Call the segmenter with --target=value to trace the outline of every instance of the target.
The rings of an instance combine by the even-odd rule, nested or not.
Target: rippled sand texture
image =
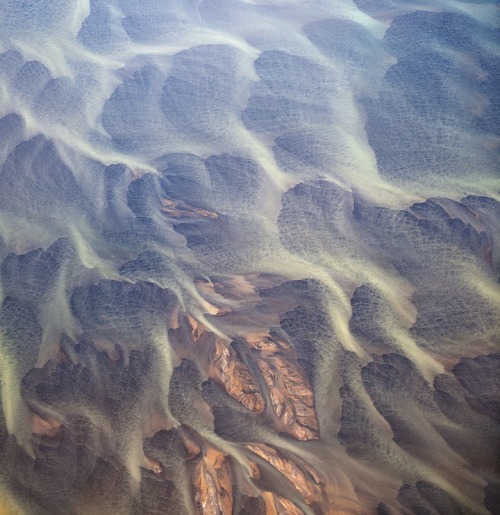
[[[500,88],[499,11],[493,2],[438,0],[146,0],[2,0],[0,6],[0,514],[40,515],[215,514],[284,515],[309,514],[499,514],[500,372],[500,207],[499,198]]]

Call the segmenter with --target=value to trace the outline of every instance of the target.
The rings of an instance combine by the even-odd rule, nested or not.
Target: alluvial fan
[[[494,1],[452,0],[2,0],[0,8],[0,515],[144,515],[477,514],[500,513],[500,288],[500,14]]]

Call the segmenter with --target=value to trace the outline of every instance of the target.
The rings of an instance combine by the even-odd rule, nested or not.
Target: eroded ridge
[[[180,200],[166,198],[162,198],[160,211],[166,215],[175,218],[187,218],[200,219],[207,218],[211,219],[218,218],[218,214],[212,211],[191,206]]]
[[[260,391],[256,380],[254,379],[245,365],[237,356],[234,350],[225,342],[217,338],[213,346],[213,350],[212,354],[213,364],[210,368],[210,376],[223,385],[227,392],[235,399],[240,402],[249,409],[261,413],[264,411],[265,405],[264,399]]]
[[[233,502],[232,484],[233,480],[228,462],[228,457],[221,452],[211,447],[206,447],[195,469],[194,476],[195,503],[198,513],[205,515],[232,514]]]
[[[268,336],[250,338],[247,340],[252,351],[252,357],[257,364],[265,380],[274,413],[282,423],[286,431],[298,440],[307,441],[319,438],[319,428],[314,406],[314,396],[312,388],[296,363],[291,346],[282,340]]]
[[[279,454],[276,450],[269,446],[264,444],[247,444],[245,447],[267,462],[279,472],[285,476],[305,500],[309,504],[317,503],[321,504],[323,500],[322,482],[316,471],[310,466],[302,462],[301,466],[296,463],[293,458],[286,459]]]

